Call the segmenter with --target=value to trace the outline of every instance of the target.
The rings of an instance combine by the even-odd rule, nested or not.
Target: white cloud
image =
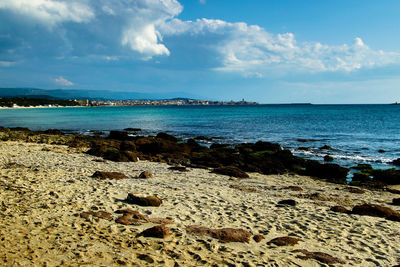
[[[47,26],[52,27],[56,24],[63,22],[70,21],[79,23],[90,21],[94,16],[93,10],[88,6],[80,2],[74,1],[64,1],[42,0],[0,0],[0,9],[8,9],[14,12],[37,20]]]
[[[186,34],[200,36],[218,35],[220,40],[216,43],[210,43],[209,48],[218,52],[221,57],[220,65],[214,70],[229,72],[241,72],[247,76],[259,76],[277,69],[284,72],[294,71],[299,72],[324,72],[343,71],[348,72],[363,68],[381,66],[400,62],[400,53],[374,50],[364,44],[361,38],[356,37],[353,44],[349,45],[331,46],[318,43],[298,43],[293,33],[287,33],[274,35],[255,25],[248,25],[244,23],[231,23],[219,20],[201,19],[194,21],[183,21],[174,19],[161,26],[161,32],[166,35],[179,35]]]
[[[156,56],[169,56],[174,53],[178,54],[182,52],[178,50],[173,51],[168,40],[178,37],[184,37],[185,47],[196,47],[203,58],[210,57],[215,71],[240,73],[250,77],[260,77],[272,72],[286,73],[291,72],[306,72],[310,73],[339,71],[348,72],[361,69],[400,63],[400,54],[396,52],[388,52],[372,49],[357,37],[353,43],[333,46],[314,42],[299,43],[292,33],[273,34],[256,25],[249,25],[243,22],[233,23],[215,19],[198,19],[194,21],[183,21],[176,18],[184,9],[178,0],[12,0],[0,0],[0,9],[10,10],[21,17],[34,19],[52,31],[47,31],[50,37],[49,50],[59,52],[54,57],[62,58],[73,57],[87,57],[96,56],[105,60],[112,60],[120,58],[150,59]],[[36,47],[30,44],[28,39],[21,42],[26,51],[33,51]],[[30,37],[40,44],[36,45],[42,52],[43,42],[42,38]],[[76,23],[73,27],[68,22]]]
[[[74,83],[61,76],[54,79],[54,81],[58,84],[62,85],[63,86],[73,86],[74,84]]]

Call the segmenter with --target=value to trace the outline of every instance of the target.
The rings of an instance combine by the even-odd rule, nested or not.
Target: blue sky
[[[340,0],[248,0],[79,0],[0,0],[0,87],[70,88],[86,90],[101,89],[119,91],[150,92],[179,92],[205,99],[234,100],[244,99],[266,103],[310,102],[315,103],[388,103],[400,100],[400,1]]]

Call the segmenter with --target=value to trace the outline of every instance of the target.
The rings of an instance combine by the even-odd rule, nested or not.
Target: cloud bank
[[[171,45],[179,39],[186,42],[179,47],[194,49],[204,58],[209,57],[213,66],[208,66],[211,70],[219,72],[238,73],[248,76],[264,76],[273,71],[284,73],[301,72],[311,73],[330,72],[350,72],[365,68],[378,67],[400,63],[400,53],[372,49],[357,36],[352,44],[330,45],[313,42],[297,42],[294,33],[271,34],[265,29],[256,25],[249,25],[243,22],[234,23],[220,20],[202,18],[194,21],[184,21],[177,18],[184,8],[177,0],[83,0],[79,1],[53,0],[0,0],[0,25],[14,25],[10,27],[0,26],[0,55],[0,62],[10,62],[18,60],[17,55],[33,55],[57,58],[80,58],[95,57],[108,61],[116,61],[122,58],[134,61],[157,59],[157,62],[184,52]],[[32,34],[32,22],[39,24],[39,29],[35,28],[36,34]],[[38,32],[41,37],[37,37]]]

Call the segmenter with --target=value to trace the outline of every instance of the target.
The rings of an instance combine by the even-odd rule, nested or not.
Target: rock
[[[377,181],[383,182],[383,183],[392,185],[399,184],[400,184],[400,170],[394,169],[388,169],[384,170],[374,170],[372,173],[373,179]]]
[[[195,140],[208,141],[212,141],[212,138],[204,136],[198,136],[194,138]]]
[[[394,194],[400,194],[400,190],[390,188],[386,188],[386,192],[387,191]]]
[[[358,172],[353,174],[352,181],[357,182],[355,181],[360,182],[367,182],[371,181],[371,180],[370,176],[364,173],[363,173]]]
[[[353,208],[351,213],[353,214],[364,215],[369,216],[387,218],[385,219],[396,221],[400,221],[400,213],[396,211],[389,208],[385,207],[375,204],[364,204],[362,205],[358,205],[354,207]]]
[[[160,224],[165,225],[170,224],[174,224],[174,221],[170,220],[171,219],[161,218],[148,218],[148,222],[150,222],[156,224]]]
[[[282,200],[278,202],[278,205],[285,205],[294,206],[298,203],[296,201],[291,199],[286,199],[288,200]]]
[[[392,163],[393,165],[400,166],[400,158],[393,160]]]
[[[385,153],[386,151],[387,150],[380,149],[379,148],[378,153]]]
[[[333,150],[333,148],[327,145],[325,145],[321,147],[318,149],[325,150]]]
[[[266,243],[269,244],[274,244],[278,246],[288,246],[288,245],[292,246],[298,243],[299,239],[297,238],[286,236],[284,237],[278,237],[273,239]]]
[[[324,161],[326,162],[330,162],[334,160],[334,158],[333,157],[329,155],[325,155],[324,157]]]
[[[223,167],[217,168],[212,171],[214,173],[225,175],[233,177],[242,178],[247,178],[250,176],[245,172],[236,167],[232,166],[227,166],[229,167]]]
[[[129,204],[134,204],[142,206],[151,206],[158,207],[162,204],[162,200],[159,198],[155,196],[151,196],[143,197],[138,196],[131,193],[129,193],[126,200]]]
[[[143,231],[140,235],[144,236],[145,237],[162,238],[166,238],[170,236],[170,229],[168,228],[164,225],[158,225],[160,226],[155,226],[147,229]]]
[[[228,228],[218,229],[211,229],[209,228],[196,225],[192,225],[194,226],[190,226],[186,227],[186,231],[191,234],[198,236],[202,236],[206,235],[217,239],[221,242],[225,243],[230,242],[242,242],[248,243],[250,239],[251,235],[250,232],[247,231],[243,229]]]
[[[127,214],[131,215],[131,217],[138,220],[147,221],[150,219],[146,216],[137,211],[135,211],[131,209],[123,209],[121,210],[117,210],[116,213],[121,214],[127,215]]]
[[[117,219],[116,222],[117,223],[125,225],[141,225],[141,224],[140,220],[132,218],[132,214],[127,213]]]
[[[310,259],[314,259],[323,263],[328,264],[334,264],[338,263],[343,264],[347,263],[343,260],[336,257],[334,257],[326,253],[320,252],[310,252],[304,249],[298,249],[291,252],[299,252],[305,254],[303,255],[298,255],[297,258],[303,259],[305,260]]]
[[[117,172],[109,172],[97,171],[91,176],[94,178],[99,178],[104,180],[105,179],[117,180],[124,179],[128,178],[125,174]]]
[[[65,182],[72,183],[76,183],[76,180],[72,179],[68,180]]]
[[[123,131],[110,131],[109,136],[107,137],[108,139],[121,140],[121,141],[128,140],[132,139],[133,138],[129,137],[127,132]]]
[[[177,142],[178,140],[177,138],[171,135],[161,132],[159,133],[158,133],[156,137],[161,139],[168,140],[173,142]]]
[[[353,187],[348,187],[344,189],[348,191],[351,193],[360,194],[364,194],[365,192],[365,190],[359,188]]]
[[[400,198],[395,198],[392,200],[392,204],[395,205],[400,206]]]
[[[306,164],[306,168],[305,173],[306,175],[313,176],[319,178],[328,179],[328,181],[330,181],[338,183],[346,183],[346,181],[348,170],[347,168],[344,168],[336,164],[326,163],[327,164],[322,164],[316,161],[312,161],[308,160]]]
[[[369,164],[357,164],[357,166],[350,167],[352,168],[350,169],[354,169],[364,172],[369,172],[373,170],[373,167]]]
[[[346,213],[346,214],[350,213],[350,210],[349,210],[342,206],[334,206],[330,208],[331,211],[341,213]]]
[[[254,235],[253,238],[253,240],[257,243],[261,242],[264,238],[265,240],[265,237],[263,235],[259,234],[258,235]]]
[[[132,141],[124,141],[122,142],[121,142],[120,146],[120,150],[123,151],[136,151],[136,146],[134,142]]]
[[[311,151],[311,148],[307,147],[299,147],[296,149],[303,151]]]
[[[139,132],[143,130],[140,128],[125,128],[124,131],[131,132]]]
[[[289,186],[283,189],[287,189],[293,191],[303,191],[303,189],[301,187],[297,186]]]
[[[186,172],[190,171],[185,167],[177,166],[173,166],[168,168],[170,170],[174,170],[182,172]]]
[[[79,214],[80,217],[85,219],[89,221],[91,216],[94,217],[94,218],[97,222],[99,218],[111,221],[113,219],[112,214],[105,211],[90,211],[88,212],[83,212]]]
[[[152,172],[148,171],[144,171],[137,177],[143,179],[147,179],[152,178],[153,175]]]

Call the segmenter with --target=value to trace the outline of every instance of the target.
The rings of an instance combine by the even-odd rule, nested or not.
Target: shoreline
[[[325,263],[315,259],[302,259],[296,250],[322,252],[349,264],[360,266],[380,265],[387,266],[398,264],[400,233],[397,229],[400,222],[395,222],[375,217],[342,214],[330,211],[331,206],[340,205],[349,208],[362,203],[374,203],[399,210],[399,207],[387,204],[397,195],[389,192],[364,190],[364,193],[352,193],[347,185],[334,184],[306,176],[286,174],[268,175],[249,173],[249,178],[239,179],[213,173],[209,169],[187,168],[187,172],[172,171],[167,164],[140,160],[136,162],[115,162],[82,153],[81,149],[60,145],[44,144],[9,141],[0,141],[0,184],[2,188],[0,213],[2,217],[0,232],[1,266],[46,265],[76,266],[86,264],[94,266],[108,265],[175,266],[221,265],[238,264],[250,266],[260,265],[277,265],[320,266]],[[167,218],[175,223],[166,225],[170,230],[170,236],[165,238],[148,238],[139,234],[156,224],[143,222],[139,225],[123,225],[114,221],[121,216],[114,212],[122,209],[133,209],[151,218]],[[261,235],[264,239],[258,243],[252,239],[243,243],[233,242],[223,243],[214,238],[189,234],[187,227],[197,225],[218,229],[229,227],[249,231],[252,236]],[[147,195],[156,195],[163,200],[161,207],[143,207],[124,202],[128,193]],[[123,173],[129,177],[121,180],[103,180],[91,177],[95,171],[115,171]],[[297,244],[286,246],[278,246],[268,242],[281,235],[299,239]],[[89,212],[105,211],[111,214],[112,220],[91,217],[87,219],[74,215]],[[297,204],[293,206],[277,205],[280,200],[293,199]],[[154,176],[146,180],[137,178],[142,171],[150,171]]]

